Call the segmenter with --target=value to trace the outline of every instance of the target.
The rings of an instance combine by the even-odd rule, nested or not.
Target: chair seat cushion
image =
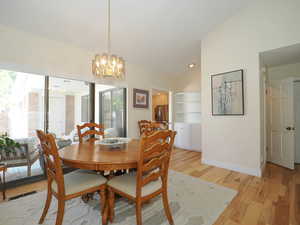
[[[67,195],[73,194],[86,190],[90,188],[97,187],[107,182],[107,179],[101,175],[93,173],[93,171],[85,171],[79,170],[81,171],[75,171],[64,175],[65,193]],[[56,192],[57,192],[57,185],[55,181],[53,181],[52,186],[52,190]]]
[[[131,174],[126,174],[121,176],[117,176],[108,181],[107,184],[113,188],[125,193],[133,197],[136,197],[136,173],[129,173]],[[161,179],[157,179],[159,180],[153,181],[151,182],[142,187],[142,197],[146,196],[153,193],[158,190],[162,187],[162,184]]]

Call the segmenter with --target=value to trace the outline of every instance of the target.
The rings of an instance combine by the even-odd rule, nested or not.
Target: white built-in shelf
[[[190,123],[200,123],[201,119],[201,97],[200,92],[181,92],[175,94],[174,104],[175,118],[175,122]]]

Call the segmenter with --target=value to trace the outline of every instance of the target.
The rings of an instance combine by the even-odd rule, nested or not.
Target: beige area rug
[[[237,193],[235,190],[229,189],[215,184],[209,183],[198,178],[191,177],[178,172],[170,171],[169,178],[169,195],[170,205],[175,225],[212,225],[228,205]],[[36,225],[41,214],[44,204],[46,196],[46,192],[41,192],[36,194],[0,204],[0,225]],[[96,199],[91,201],[87,204],[83,203],[80,198],[76,198],[67,202],[63,225],[99,225],[101,221],[98,202]],[[143,225],[167,225],[168,223],[163,210],[162,199],[159,196],[143,206]],[[117,200],[115,210],[115,219],[113,224],[118,225],[132,225],[136,224],[135,215],[135,205],[122,198]],[[56,216],[56,201],[54,197],[44,224],[47,225],[54,225]]]

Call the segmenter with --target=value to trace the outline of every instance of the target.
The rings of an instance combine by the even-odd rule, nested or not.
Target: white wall
[[[127,71],[126,76],[126,80],[122,82],[105,82],[95,78],[91,72],[91,62],[96,52],[91,52],[72,46],[68,44],[46,39],[29,33],[17,30],[13,28],[0,25],[0,68],[3,69],[39,74],[52,75],[75,79],[128,87],[128,111],[128,136],[133,137],[138,137],[137,121],[143,119],[151,119],[151,106],[148,110],[142,109],[137,109],[133,108],[132,92],[132,88],[136,88],[145,89],[151,91],[152,88],[172,90],[172,84],[167,77],[155,77],[155,73],[148,69],[140,67],[127,62],[126,67]]]
[[[175,91],[178,92],[185,92],[183,91],[190,92],[199,92],[201,89],[201,73],[198,69],[194,71],[188,71],[185,73],[179,76],[177,76],[172,80],[174,88]]]
[[[263,157],[264,153],[263,148],[263,127],[261,122],[263,122],[261,86],[262,81],[259,70],[259,53],[265,51],[295,44],[300,42],[300,0],[256,0],[251,2],[251,5],[219,26],[202,40],[201,54],[202,76],[202,90],[203,120],[202,139],[203,161],[208,163],[255,175],[261,175],[261,169],[264,165]],[[213,117],[211,114],[211,102],[210,75],[238,69],[244,69],[245,79],[245,116],[229,116]]]

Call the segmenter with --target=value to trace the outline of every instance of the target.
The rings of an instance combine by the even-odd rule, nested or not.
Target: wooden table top
[[[139,144],[139,140],[131,140],[128,144],[124,144],[121,149],[109,149],[108,147],[95,143],[91,142],[87,142],[79,144],[75,144],[71,145],[59,150],[59,155],[64,164],[71,167],[76,168],[94,170],[100,171],[109,170],[115,170],[135,168],[137,167]]]

